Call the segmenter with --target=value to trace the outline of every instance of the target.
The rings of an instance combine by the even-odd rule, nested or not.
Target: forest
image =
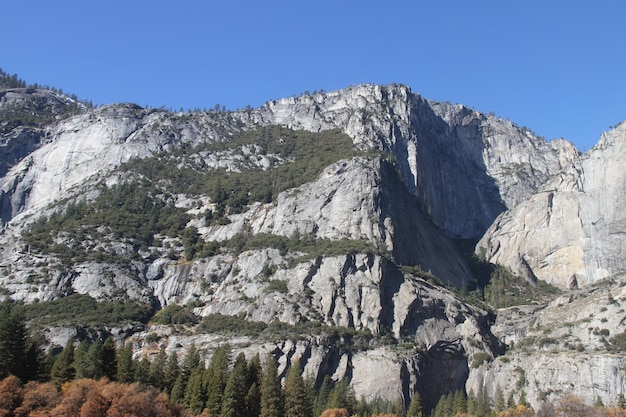
[[[165,346],[158,346],[158,341],[145,340],[155,346],[155,353],[150,358],[134,355],[132,344],[118,344],[110,336],[104,340],[70,339],[60,352],[43,350],[43,344],[30,334],[22,310],[6,302],[0,305],[0,416],[187,416],[252,417],[378,417],[513,416],[626,416],[624,396],[617,398],[615,404],[605,405],[599,401],[591,407],[576,397],[564,396],[555,403],[547,403],[539,410],[533,410],[522,395],[517,402],[511,397],[507,400],[499,390],[493,399],[479,393],[451,392],[442,396],[433,410],[423,410],[420,393],[415,391],[408,402],[400,398],[395,401],[357,399],[347,379],[334,381],[328,376],[318,380],[304,373],[297,358],[288,368],[279,371],[279,359],[270,354],[262,359],[258,354],[248,359],[241,353],[234,358],[229,345],[224,345],[215,351],[207,365],[196,345],[187,346],[180,359],[175,351],[167,354]]]

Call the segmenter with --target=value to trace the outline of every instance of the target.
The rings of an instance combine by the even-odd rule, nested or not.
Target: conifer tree
[[[135,364],[132,357],[133,353],[132,345],[126,344],[118,350],[117,359],[117,381],[124,383],[130,383],[134,382],[135,378]]]
[[[103,359],[104,350],[102,342],[98,338],[89,346],[88,355],[89,363],[87,369],[87,373],[91,376],[89,377],[97,380],[105,376],[104,370],[105,370]]]
[[[134,382],[138,382],[142,384],[149,384],[150,380],[149,376],[150,366],[150,362],[145,355],[142,359],[137,362],[134,362]]]
[[[51,380],[59,386],[66,382],[71,381],[75,376],[75,370],[73,366],[74,358],[74,353],[73,338],[70,338],[63,350],[57,357],[51,369]]]
[[[20,311],[8,302],[3,302],[0,306],[0,379],[12,374],[25,381],[30,378],[27,371],[28,365],[26,362],[27,340],[28,336],[25,321]]]
[[[207,393],[206,391],[206,387],[203,381],[204,372],[205,370],[203,365],[199,364],[194,370],[189,378],[185,391],[184,403],[191,411],[195,415],[199,414],[204,407],[206,400]]]
[[[82,340],[78,345],[74,351],[74,359],[73,364],[75,371],[75,377],[79,379],[86,378],[92,378],[92,375],[89,374],[89,360],[88,356],[89,346],[87,340]]]
[[[224,390],[222,401],[222,405],[220,413],[220,417],[236,417],[238,409],[237,408],[237,401],[236,384],[234,374],[230,374]]]
[[[413,395],[407,412],[405,417],[423,417],[423,413],[421,397],[417,390]]]
[[[235,403],[235,407],[238,412],[245,410],[245,398],[249,389],[249,384],[248,365],[244,354],[240,353],[237,357],[234,364],[229,378],[232,377],[234,385]]]
[[[464,391],[460,390],[457,390],[454,395],[453,402],[453,412],[456,414],[463,414],[467,413],[467,399]]]
[[[117,348],[114,340],[110,337],[105,340],[102,349],[102,356],[103,376],[107,378],[111,381],[117,381]]]
[[[303,379],[299,360],[296,360],[291,366],[287,373],[285,382],[284,393],[284,411],[285,417],[312,417],[312,409]]]
[[[260,406],[261,402],[261,396],[259,386],[259,382],[253,382],[248,391],[245,398],[245,410],[244,417],[259,417],[261,410]]]
[[[223,346],[216,350],[212,358],[208,369],[205,375],[205,384],[207,388],[207,398],[206,407],[212,416],[217,416],[221,414],[222,410],[222,399],[228,378],[228,368],[230,348],[229,346]]]
[[[283,417],[283,403],[281,385],[278,376],[278,372],[276,359],[272,355],[268,355],[263,367],[261,390],[261,417]]]
[[[159,352],[150,365],[148,376],[149,382],[151,385],[163,390],[166,388],[165,383],[165,371],[167,364],[167,355],[164,347],[161,347]]]
[[[474,391],[470,391],[468,395],[467,402],[467,414],[471,415],[475,415],[476,413],[477,407],[477,403],[478,401],[476,395],[472,392]]]
[[[315,400],[314,407],[314,416],[320,416],[325,409],[326,411],[331,391],[331,381],[330,376],[326,375],[323,380]]]
[[[167,394],[171,394],[176,381],[180,375],[180,369],[176,352],[172,352],[168,357],[167,362],[164,373],[164,389]]]
[[[183,380],[183,376],[180,372],[174,383],[171,389],[170,395],[170,399],[172,403],[182,403],[184,399],[186,385]]]
[[[494,410],[497,414],[498,413],[505,410],[507,408],[506,405],[505,399],[501,387],[497,384],[494,399]]]
[[[343,408],[347,410],[350,415],[352,415],[357,403],[356,397],[353,390],[350,386],[348,379],[344,377],[331,391],[326,408],[331,409],[339,409]]]

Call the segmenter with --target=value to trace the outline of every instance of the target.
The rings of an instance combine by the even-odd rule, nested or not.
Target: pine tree
[[[66,382],[71,381],[75,376],[75,370],[73,366],[74,358],[74,353],[73,338],[68,340],[62,352],[57,357],[51,369],[51,380],[59,386]]]
[[[494,411],[497,413],[503,411],[507,408],[506,406],[506,402],[501,387],[497,384],[494,399]]]
[[[248,379],[247,384],[248,390],[245,397],[245,408],[244,417],[259,417],[260,413],[260,390],[262,370],[260,358],[258,352],[250,361],[248,364],[248,372],[247,370]]]
[[[454,413],[463,414],[467,413],[467,400],[465,392],[462,390],[457,390],[454,395],[453,404],[453,411]]]
[[[164,380],[164,389],[167,394],[171,394],[176,381],[180,375],[180,369],[176,352],[172,352],[168,357],[166,367],[165,365]]]
[[[490,400],[485,391],[482,391],[477,398],[476,409],[475,413],[476,417],[485,417],[489,415],[492,410],[491,409]]]
[[[357,404],[356,397],[353,390],[350,386],[348,379],[344,377],[331,391],[326,408],[331,409],[339,409],[343,408],[347,410],[350,415],[352,415]]]
[[[206,387],[203,381],[204,372],[205,370],[203,365],[199,364],[192,373],[187,384],[185,391],[184,403],[192,412],[195,415],[199,414],[204,407],[206,400],[207,393],[206,391]]]
[[[0,379],[12,374],[24,381],[28,379],[28,371],[29,366],[26,362],[27,341],[28,337],[25,321],[19,309],[8,302],[3,302],[0,306]]]
[[[114,340],[109,337],[105,341],[103,345],[102,352],[102,356],[103,376],[107,378],[111,381],[117,381],[117,348]]]
[[[170,395],[170,399],[172,403],[178,403],[183,401],[184,399],[186,385],[183,380],[182,374],[179,374],[174,383],[171,389]]]
[[[276,359],[272,355],[268,355],[263,368],[261,391],[261,417],[283,417],[283,405],[281,385],[278,376],[278,372]]]
[[[406,414],[406,417],[423,417],[423,413],[421,397],[419,393],[419,392],[416,391],[411,399],[411,401],[408,410]]]
[[[79,343],[74,352],[74,359],[73,364],[75,371],[75,377],[79,379],[86,378],[92,378],[92,375],[89,374],[89,357],[88,359],[89,344],[86,339]]]
[[[228,368],[230,348],[229,346],[224,346],[219,348],[215,351],[210,363],[209,367],[205,375],[205,384],[207,388],[207,398],[206,407],[212,416],[219,416],[222,410],[222,399],[228,378]]]
[[[103,358],[104,351],[102,342],[97,338],[90,346],[88,352],[89,364],[87,368],[90,377],[97,380],[105,376],[105,368]]]
[[[259,383],[255,382],[249,388],[245,398],[245,410],[244,417],[259,417],[261,411],[260,407],[261,401],[261,396],[259,387]]]
[[[471,390],[468,395],[467,402],[467,414],[471,415],[475,415],[476,414],[477,406],[477,402],[478,402],[477,398]]]
[[[314,416],[320,416],[325,409],[326,411],[331,391],[331,381],[330,376],[326,375],[323,380],[319,390],[316,397],[314,404]]]
[[[163,346],[159,352],[150,365],[148,377],[150,384],[162,390],[166,389],[165,388],[165,371],[167,364],[167,355]]]
[[[284,411],[285,417],[312,417],[312,405],[310,404],[303,378],[299,360],[295,360],[287,373],[285,382],[284,393]]]
[[[235,402],[235,407],[238,412],[245,410],[245,398],[249,389],[248,381],[249,383],[248,365],[244,354],[240,353],[237,357],[233,366],[230,376],[233,380],[234,384]]]
[[[236,385],[236,381],[232,373],[229,377],[224,390],[220,413],[220,417],[236,417],[238,409],[237,410]]]
[[[135,364],[132,357],[133,353],[132,345],[128,344],[118,349],[117,360],[117,381],[124,383],[133,383],[135,379]]]
[[[138,382],[142,384],[149,384],[150,382],[149,374],[150,368],[150,362],[145,355],[140,361],[133,363],[135,364],[134,369],[134,382]]]

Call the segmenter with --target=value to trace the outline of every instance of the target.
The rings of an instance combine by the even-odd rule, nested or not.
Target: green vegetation
[[[151,306],[128,300],[102,301],[98,302],[88,295],[74,294],[55,300],[16,306],[22,311],[26,320],[28,320],[31,328],[37,328],[59,326],[80,326],[99,327],[117,325],[128,323],[147,323],[154,311]]]
[[[183,306],[175,304],[170,304],[159,311],[152,317],[151,322],[158,324],[171,325],[184,325],[191,326],[199,323],[200,320],[198,316],[194,314],[189,306]]]
[[[213,211],[205,213],[209,221],[216,223],[227,222],[226,215],[242,212],[252,201],[266,203],[274,200],[280,192],[293,188],[314,180],[325,167],[341,159],[357,155],[351,139],[337,130],[332,130],[315,133],[303,131],[297,131],[277,126],[270,126],[246,132],[226,142],[201,144],[192,149],[181,148],[171,153],[164,153],[151,158],[133,160],[122,166],[121,170],[143,175],[155,182],[183,194],[198,196],[202,195],[209,196],[216,207]],[[264,156],[269,160],[271,165],[269,169],[263,169],[253,163],[242,160],[239,167],[240,172],[232,172],[225,169],[208,169],[202,155],[227,152],[241,155],[243,146],[256,148],[255,155]]]
[[[60,100],[54,103],[50,103],[50,98],[40,94],[40,95],[33,94],[39,86],[35,84],[29,85],[15,74],[11,75],[7,73],[0,68],[0,89],[8,89],[19,88],[26,89],[26,96],[21,100],[0,106],[0,134],[6,133],[19,126],[32,127],[40,128],[45,125],[73,115],[78,114],[93,106],[90,102],[80,101],[74,94],[69,98],[72,100]],[[62,94],[63,92],[46,86],[41,88]]]
[[[127,264],[131,259],[127,256],[121,256],[99,244],[114,241],[129,243],[137,249],[146,250],[155,244],[155,235],[170,235],[175,237],[181,234],[190,218],[183,210],[175,207],[168,195],[159,194],[155,187],[147,181],[126,182],[103,189],[101,194],[92,202],[87,203],[83,202],[68,204],[64,212],[54,214],[47,218],[42,218],[23,233],[23,237],[33,251],[43,253],[52,253],[58,256],[64,266],[70,266],[76,262],[95,261]]]
[[[349,137],[335,130],[316,133],[297,131],[275,126],[242,133],[228,142],[203,144],[191,149],[183,147],[171,153],[166,153],[150,158],[130,161],[121,168],[127,179],[110,187],[103,185],[99,196],[92,201],[67,203],[65,209],[36,222],[22,236],[35,253],[56,254],[64,267],[68,268],[77,262],[94,261],[128,265],[133,258],[140,259],[138,251],[163,247],[161,238],[167,237],[176,239],[184,246],[186,260],[212,256],[219,252],[221,246],[240,251],[256,247],[274,247],[287,250],[300,250],[313,256],[320,252],[319,242],[325,251],[356,251],[373,249],[363,242],[346,240],[335,243],[315,241],[297,236],[290,238],[240,235],[223,244],[201,241],[196,228],[186,226],[192,217],[183,209],[175,206],[173,197],[165,190],[172,190],[193,197],[209,196],[214,205],[213,209],[205,211],[202,215],[209,222],[220,224],[229,223],[227,215],[240,212],[251,202],[271,202],[280,192],[311,181],[320,174],[323,168],[340,159],[357,155]],[[228,172],[223,169],[207,169],[201,156],[209,153],[230,151],[242,153],[241,146],[257,146],[257,154],[266,156],[273,163],[269,169],[243,164],[240,172]],[[115,252],[114,242],[130,244],[133,249],[133,254]]]
[[[458,293],[464,300],[470,303],[496,309],[510,307],[518,305],[537,304],[549,302],[560,293],[559,289],[543,281],[531,282],[515,274],[505,266],[489,263],[482,258],[474,254],[475,240],[457,240],[456,244],[467,263],[476,281],[474,287],[464,288]]]

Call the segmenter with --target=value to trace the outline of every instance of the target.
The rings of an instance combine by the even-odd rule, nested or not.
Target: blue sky
[[[98,104],[127,101],[154,107],[181,108],[212,108],[216,103],[234,109],[249,105],[256,107],[269,100],[321,89],[329,91],[361,83],[404,83],[426,98],[465,104],[480,111],[493,112],[550,139],[563,136],[584,150],[594,145],[602,132],[626,118],[626,56],[624,52],[626,4],[623,0],[575,1],[548,0],[504,1],[403,1],[333,0],[299,1],[119,0],[96,1],[0,0],[3,17],[0,27],[0,67],[30,83],[48,84]]]

